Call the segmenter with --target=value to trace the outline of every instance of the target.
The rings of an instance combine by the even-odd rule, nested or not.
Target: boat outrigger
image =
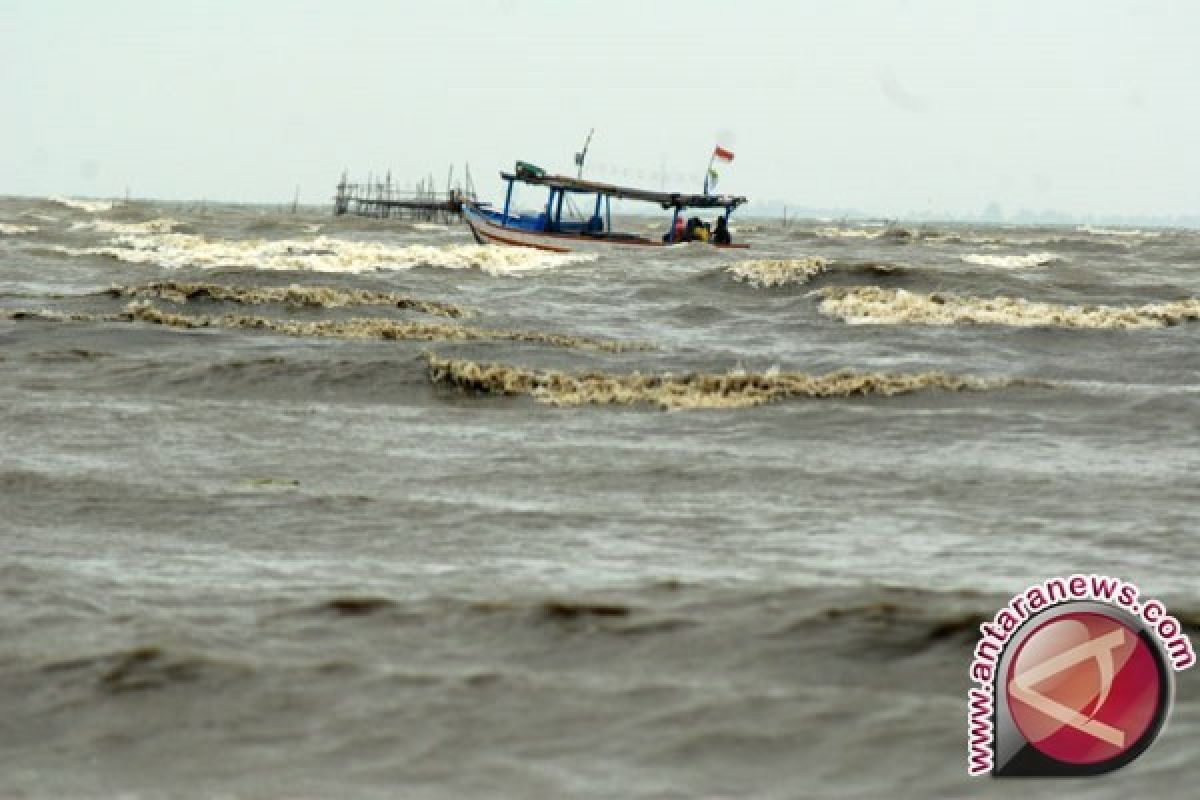
[[[498,211],[484,203],[468,203],[463,206],[463,216],[478,243],[529,247],[553,252],[598,251],[622,246],[663,247],[676,244],[681,240],[682,222],[681,213],[687,209],[723,209],[726,220],[747,198],[739,196],[664,192],[615,185],[559,175],[551,175],[533,165],[518,161],[513,173],[500,173],[507,186],[503,209]],[[613,198],[649,202],[674,211],[671,223],[663,237],[657,240],[638,234],[617,232],[612,229],[611,202]],[[512,209],[513,191],[516,183],[545,187],[549,190],[544,210],[533,214],[519,214]],[[587,219],[563,219],[564,202],[572,195],[595,196]],[[707,246],[722,248],[746,248],[746,244],[712,244]]]

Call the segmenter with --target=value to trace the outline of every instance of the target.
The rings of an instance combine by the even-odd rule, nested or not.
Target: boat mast
[[[592,137],[594,133],[594,128],[589,130],[583,149],[575,154],[575,163],[577,167],[577,179],[582,179],[582,175],[585,161]]]

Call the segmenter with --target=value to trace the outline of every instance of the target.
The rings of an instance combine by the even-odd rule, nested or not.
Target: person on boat
[[[697,220],[698,223],[694,230],[693,239],[700,242],[708,242],[710,239],[710,226],[705,222]]]
[[[727,226],[727,222],[725,216],[719,216],[716,223],[716,228],[712,235],[712,243],[716,245],[728,245],[732,244],[731,234]]]
[[[699,218],[693,217],[688,220],[682,241],[689,242],[700,240],[700,231],[702,231],[702,224]]]
[[[672,230],[667,233],[663,234],[662,239],[663,243],[677,243],[684,241],[685,233],[685,221],[680,217],[676,217],[673,226]]]

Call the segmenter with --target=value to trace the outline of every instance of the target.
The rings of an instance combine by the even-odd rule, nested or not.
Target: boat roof
[[[735,208],[747,202],[747,198],[741,196],[696,194],[656,191],[586,180],[559,175],[537,174],[520,169],[516,174],[501,172],[501,177],[507,181],[519,181],[527,184],[543,186],[568,192],[598,194],[621,199],[630,199],[658,204],[665,208]]]

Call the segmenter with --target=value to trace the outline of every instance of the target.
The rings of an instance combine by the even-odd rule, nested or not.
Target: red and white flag
[[[719,145],[717,145],[714,150],[713,154],[713,158],[724,162],[732,162],[734,159],[734,153],[730,150],[724,148]]]

